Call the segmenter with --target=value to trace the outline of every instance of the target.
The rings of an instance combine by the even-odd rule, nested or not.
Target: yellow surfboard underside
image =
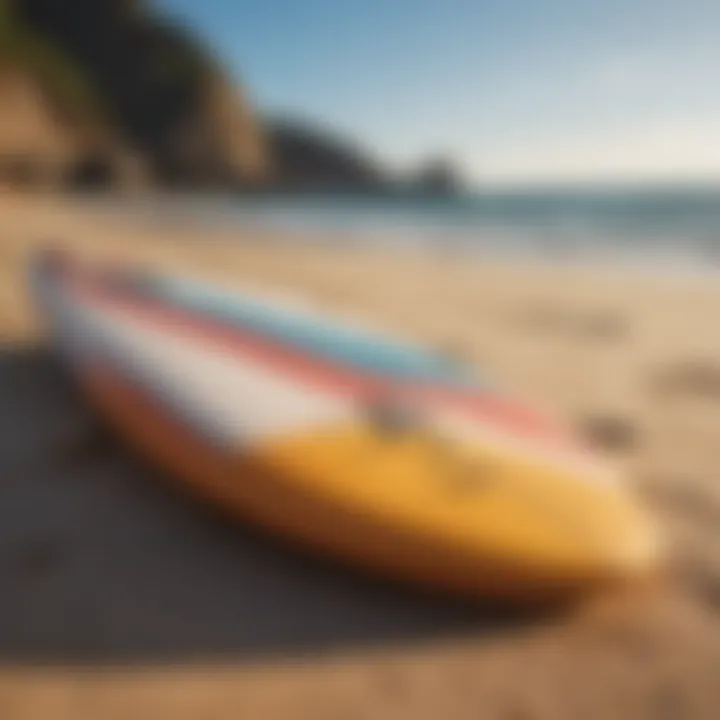
[[[81,379],[93,400],[133,444],[196,492],[230,511],[297,542],[391,576],[466,596],[538,603],[644,575],[656,568],[657,540],[648,519],[622,485],[535,465],[489,446],[451,447],[418,430],[396,435],[384,435],[369,425],[334,426],[229,453],[204,442],[185,429],[147,397],[104,366],[83,372]]]

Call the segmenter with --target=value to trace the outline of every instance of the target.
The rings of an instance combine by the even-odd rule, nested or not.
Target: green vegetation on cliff
[[[102,103],[100,97],[80,67],[50,39],[27,25],[20,17],[16,0],[0,0],[0,70],[8,68],[22,72],[33,78],[56,106],[60,110],[70,114],[79,119],[94,120],[102,116]]]

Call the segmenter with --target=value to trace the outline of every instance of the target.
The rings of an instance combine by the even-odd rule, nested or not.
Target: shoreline
[[[257,241],[290,247],[297,246],[327,251],[335,250],[392,253],[402,257],[422,255],[439,260],[490,264],[502,268],[527,267],[544,271],[600,272],[609,276],[658,279],[662,282],[711,282],[720,280],[720,251],[668,252],[631,244],[624,248],[599,247],[589,251],[563,242],[564,247],[549,246],[544,250],[538,245],[502,248],[501,234],[491,240],[496,249],[473,243],[470,230],[464,239],[442,237],[442,228],[429,229],[418,226],[370,228],[335,227],[321,222],[314,225],[306,220],[273,224],[260,219],[243,219],[241,215],[242,202],[254,203],[254,198],[209,195],[161,193],[144,195],[140,198],[96,195],[74,195],[66,201],[81,213],[90,211],[116,220],[140,210],[136,223],[141,230],[151,228],[159,232],[205,234],[217,239],[232,237],[238,242]],[[421,236],[425,233],[430,236],[419,242],[407,241],[408,237]],[[185,201],[197,204],[196,209],[188,209]],[[687,241],[679,235],[677,243],[681,245]],[[485,233],[485,229],[478,227],[474,232]],[[216,218],[208,219],[213,210]],[[158,202],[165,206],[158,210]]]

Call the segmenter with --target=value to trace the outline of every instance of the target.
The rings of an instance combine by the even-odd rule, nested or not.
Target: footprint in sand
[[[611,415],[587,414],[579,419],[577,426],[580,433],[592,446],[602,450],[617,453],[629,452],[637,447],[638,439],[638,432],[634,421],[630,418]]]
[[[676,516],[681,516],[696,523],[701,522],[710,528],[720,527],[720,505],[712,497],[708,497],[707,489],[703,486],[708,484],[706,479],[690,476],[667,475],[662,474],[643,478],[638,485],[645,496],[656,506],[669,514]]]
[[[596,339],[618,339],[628,334],[628,324],[625,319],[614,313],[607,311],[596,311],[585,316],[579,324],[578,329],[579,334]]]
[[[576,310],[540,304],[534,304],[528,308],[524,308],[514,313],[516,323],[525,329],[535,332],[557,334],[574,337],[603,340],[618,339],[626,335],[628,331],[628,324],[619,314],[605,310]]]
[[[674,362],[660,368],[651,375],[651,385],[655,393],[664,396],[672,396],[691,397],[720,400],[720,363],[712,360],[694,359],[687,359]]]
[[[672,566],[674,573],[682,582],[705,606],[714,611],[720,610],[720,566],[714,549],[717,543],[717,530],[720,526],[720,504],[708,491],[709,478],[662,473],[649,475],[641,478],[637,486],[644,497],[675,529],[672,534]],[[678,533],[678,528],[692,528],[689,536],[686,531]]]

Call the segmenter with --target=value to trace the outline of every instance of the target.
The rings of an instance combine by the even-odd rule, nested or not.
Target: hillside
[[[363,150],[323,127],[295,121],[261,121],[237,83],[231,80],[219,62],[190,29],[164,19],[144,0],[0,0],[0,184],[69,188],[94,186],[111,187],[144,186],[247,191],[339,191],[385,192],[394,186],[386,170]],[[422,189],[448,191],[450,172],[443,169],[423,178]]]
[[[207,52],[185,29],[173,27],[151,13],[143,2],[121,0],[0,0],[0,67],[36,94],[35,125],[55,126],[55,134],[64,137],[65,156],[74,155],[57,174],[70,179],[82,176],[82,169],[97,166],[97,175],[102,175],[102,164],[107,180],[118,174],[118,167],[131,156],[143,164],[147,181],[157,184],[183,186],[243,186],[264,181],[270,166],[264,135],[240,89],[229,82]],[[39,132],[30,150],[21,144],[11,153],[12,139],[0,137],[0,163],[10,155],[14,164],[22,153],[28,165],[40,166],[59,162],[46,154],[46,143]],[[3,96],[3,107],[5,116],[28,117],[28,102],[21,107]]]

